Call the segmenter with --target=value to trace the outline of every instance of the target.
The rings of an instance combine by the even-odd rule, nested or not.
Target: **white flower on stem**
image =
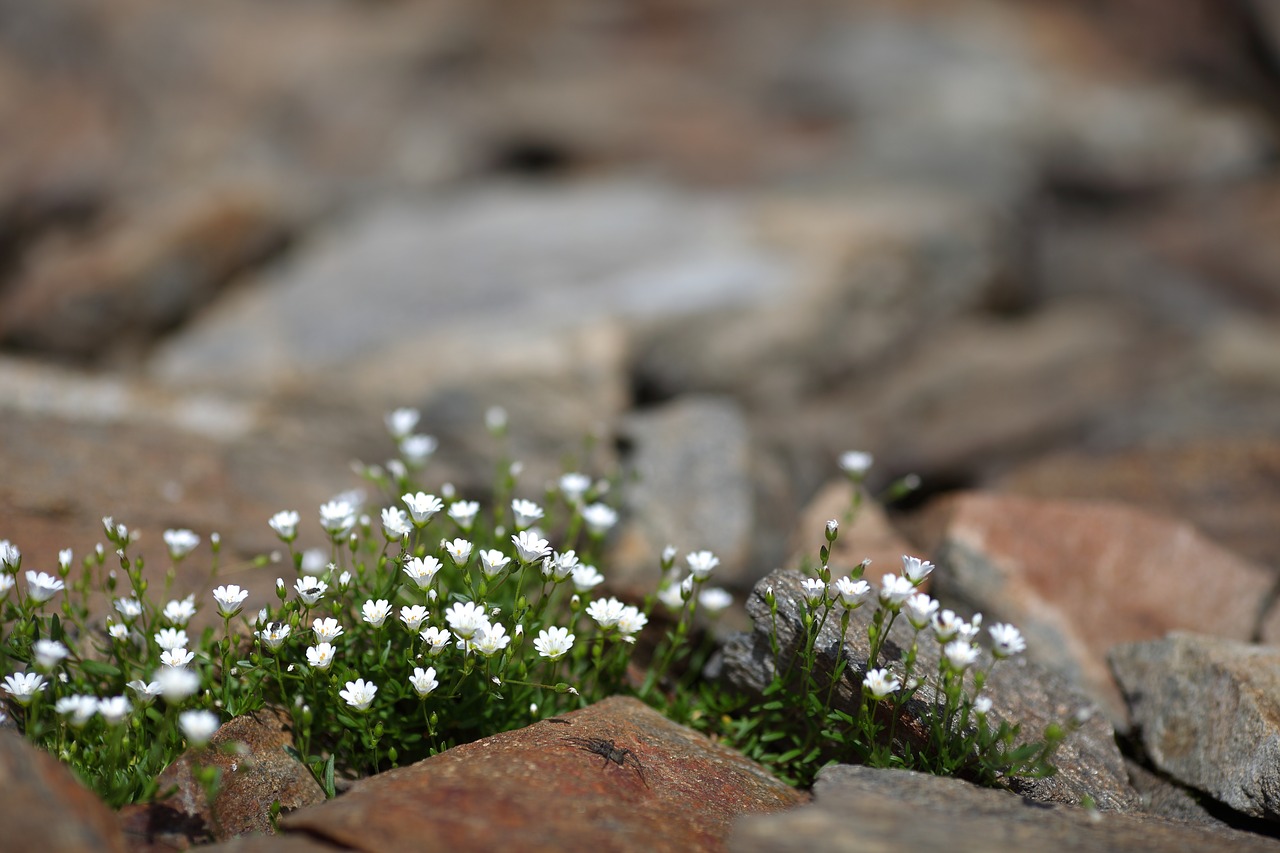
[[[859,451],[846,451],[839,456],[838,467],[853,479],[860,479],[865,476],[873,464],[874,458],[870,453]]]
[[[478,653],[488,657],[507,647],[511,638],[507,634],[506,629],[500,624],[492,624],[487,626],[474,638],[472,646]]]
[[[881,589],[879,593],[879,599],[886,608],[893,611],[897,611],[909,596],[915,592],[915,587],[908,579],[890,573],[883,576]]]
[[[523,530],[543,518],[544,512],[540,506],[530,500],[514,499],[511,504],[516,530]]]
[[[464,640],[469,640],[490,626],[489,618],[483,606],[475,602],[455,602],[446,610],[445,617],[455,635]]]
[[[381,519],[384,537],[389,541],[397,541],[407,536],[412,530],[411,523],[405,511],[395,507],[389,507],[381,510]]]
[[[733,602],[733,596],[725,589],[718,587],[707,587],[700,591],[698,597],[698,604],[711,614],[716,614],[728,608]]]
[[[468,562],[470,558],[473,546],[471,542],[465,539],[457,538],[451,541],[442,540],[441,545],[457,567],[464,567]]]
[[[591,477],[578,472],[569,472],[562,475],[559,479],[559,488],[566,501],[572,504],[580,502],[591,485]]]
[[[0,568],[6,569],[10,571],[14,571],[19,567],[21,559],[21,553],[18,547],[7,539],[0,540]]]
[[[317,640],[322,643],[331,642],[343,633],[344,629],[334,617],[327,617],[325,618],[317,618],[313,620],[312,627],[313,632]]]
[[[399,618],[410,632],[418,632],[422,623],[429,614],[427,608],[421,605],[414,605],[410,606],[402,606],[400,611]]]
[[[490,433],[497,435],[505,431],[508,424],[508,415],[506,410],[500,406],[493,406],[486,410],[485,417],[485,424]]]
[[[903,566],[903,575],[914,585],[919,585],[935,568],[931,562],[923,561],[919,558],[903,554],[902,560]]]
[[[165,606],[162,612],[162,617],[172,625],[181,627],[186,625],[196,611],[194,593],[181,600],[171,600]]]
[[[267,523],[273,529],[281,540],[287,543],[292,542],[296,537],[300,517],[298,512],[290,510],[276,512]]]
[[[112,726],[120,724],[132,710],[132,706],[127,697],[122,695],[97,700],[97,710],[107,724]]]
[[[328,584],[314,576],[303,576],[295,582],[295,589],[299,599],[307,606],[313,606],[328,591]]]
[[[966,640],[956,639],[946,644],[942,650],[949,666],[953,671],[962,672],[978,660],[980,649]]]
[[[303,550],[300,570],[303,575],[320,575],[331,571],[336,568],[335,564],[328,561],[325,550],[317,548]]]
[[[17,672],[7,677],[6,675],[4,688],[18,704],[26,706],[34,698],[35,694],[43,690],[47,683],[44,677],[37,673]]]
[[[439,686],[434,667],[423,668],[415,667],[413,675],[409,677],[409,682],[419,697],[424,698]]]
[[[0,598],[2,598],[16,585],[13,577],[6,573],[0,572]]]
[[[811,605],[816,605],[820,604],[824,601],[826,594],[826,584],[819,578],[804,578],[801,583],[801,591],[805,599]]]
[[[553,661],[557,660],[572,649],[576,636],[570,633],[568,628],[558,627],[552,627],[547,629],[540,630],[538,636],[532,643],[540,656],[548,658]]]
[[[447,512],[450,518],[464,531],[470,531],[472,526],[479,511],[479,502],[462,500],[451,503]]]
[[[189,640],[185,630],[173,628],[164,628],[154,635],[154,639],[157,645],[163,650],[185,649],[189,644]]]
[[[616,626],[622,617],[626,607],[622,602],[615,598],[611,597],[607,599],[597,599],[591,602],[586,609],[587,615],[594,620],[603,628],[607,629]]]
[[[423,434],[414,434],[402,438],[398,443],[399,450],[405,461],[410,467],[417,468],[422,467],[438,448],[438,441],[434,436]]]
[[[365,601],[362,606],[362,620],[376,628],[381,628],[392,611],[392,606],[387,599]]]
[[[400,498],[405,504],[413,520],[414,525],[421,528],[438,512],[443,508],[443,503],[438,497],[420,491],[415,493],[406,493]]]
[[[589,532],[597,536],[603,535],[616,525],[619,516],[616,510],[606,504],[597,502],[584,507],[582,511],[582,518]]]
[[[992,701],[989,697],[983,696],[973,699],[973,710],[978,716],[983,717],[990,713],[992,706]]]
[[[862,683],[875,700],[881,700],[891,695],[901,688],[901,682],[893,676],[888,669],[869,669]]]
[[[688,600],[693,594],[694,585],[696,579],[694,575],[690,574],[681,581],[680,586],[681,594],[684,600]]]
[[[337,539],[345,537],[356,525],[358,510],[353,504],[346,500],[335,499],[321,505],[319,512],[321,526],[333,538]]]
[[[663,605],[672,610],[680,610],[683,606],[686,599],[681,583],[672,582],[662,589],[657,593],[657,598]]]
[[[420,414],[416,409],[401,407],[387,413],[384,419],[388,431],[392,437],[398,440],[410,435],[419,422]]]
[[[661,563],[664,569],[669,569],[673,564],[678,554],[678,550],[675,545],[667,544],[664,548],[661,554]]]
[[[994,656],[998,659],[1007,658],[1025,651],[1026,644],[1021,633],[1015,626],[1005,623],[996,623],[988,628],[992,643],[992,649]]]
[[[126,622],[130,622],[138,617],[142,614],[142,604],[137,598],[118,598],[113,601],[114,607],[121,616]]]
[[[587,564],[578,564],[572,568],[572,582],[577,592],[582,593],[586,592],[603,582],[605,578],[595,567]]]
[[[199,536],[189,529],[166,529],[162,535],[172,559],[176,561],[185,557],[199,545],[200,540]]]
[[[364,711],[369,708],[378,690],[376,685],[358,677],[355,681],[346,682],[345,689],[340,691],[339,694],[349,706],[358,711]]]
[[[315,669],[320,670],[327,670],[332,663],[337,649],[329,642],[320,642],[315,646],[307,648],[305,652],[308,664]]]
[[[947,609],[933,615],[932,620],[932,628],[935,636],[939,643],[946,643],[955,638],[964,623],[953,610]]]
[[[271,621],[255,634],[272,651],[278,650],[291,634],[290,624],[280,621]]]
[[[576,553],[572,549],[564,552],[557,552],[551,560],[551,570],[556,582],[561,582],[570,576],[575,568],[580,564]]]
[[[432,556],[415,557],[406,561],[402,571],[414,582],[418,589],[425,589],[429,587],[442,565],[438,559]]]
[[[839,521],[833,518],[826,521],[825,528],[825,533],[828,540],[834,540],[838,534],[839,528]]]
[[[543,559],[550,551],[549,542],[531,531],[526,530],[512,536],[512,541],[517,551],[517,555],[522,564],[528,565]]]
[[[344,570],[339,576],[337,580],[337,588],[340,590],[346,590],[350,585],[352,580],[352,576],[350,572]]]
[[[77,729],[85,726],[99,710],[98,700],[92,695],[77,694],[62,697],[56,700],[54,707],[56,713],[66,718],[69,725]]]
[[[640,632],[648,622],[647,616],[634,606],[626,606],[616,622],[616,628],[623,637],[630,642],[634,642],[634,635]]]
[[[486,579],[491,579],[498,575],[510,562],[510,557],[495,549],[480,551],[479,556],[482,574]]]
[[[25,574],[28,585],[28,595],[31,600],[38,603],[46,602],[58,592],[64,589],[64,583],[60,580],[45,572],[37,572],[29,570]]]
[[[126,686],[134,691],[137,700],[143,707],[148,706],[153,703],[155,699],[161,695],[161,683],[157,681],[146,682],[140,678],[127,682]]]
[[[179,726],[190,745],[199,746],[206,744],[217,731],[221,725],[219,716],[214,712],[206,710],[189,710],[182,712],[179,716]]]
[[[36,640],[32,647],[33,654],[37,667],[46,671],[51,670],[69,655],[69,650],[62,642],[46,639]]]
[[[448,644],[452,637],[449,631],[433,626],[420,632],[420,637],[428,647],[428,653],[433,656],[439,655]]]
[[[185,648],[177,648],[163,651],[161,655],[161,663],[168,667],[179,668],[185,667],[194,660],[194,654]]]
[[[979,635],[983,617],[981,613],[975,613],[969,622],[961,622],[958,631],[958,637],[969,642],[973,642]]]
[[[705,580],[720,561],[712,552],[705,550],[689,553],[686,557],[686,562],[693,578],[698,582]]]
[[[73,558],[73,550],[70,548],[59,550],[58,563],[60,568],[64,574],[70,569]]]
[[[903,611],[908,621],[917,631],[922,630],[930,624],[932,618],[939,608],[939,603],[926,594],[922,593],[915,593],[907,598],[903,605]]]
[[[248,596],[248,591],[237,585],[231,584],[218,587],[212,591],[220,612],[224,617],[229,618],[239,612]]]
[[[835,580],[832,585],[835,589],[831,592],[833,599],[837,599],[845,610],[854,610],[861,606],[872,592],[870,584],[864,580],[855,580],[847,576]]]
[[[195,671],[184,667],[163,666],[153,674],[153,680],[159,684],[159,692],[168,704],[178,704],[195,693],[199,689],[200,677]]]
[[[121,623],[115,623],[109,622],[107,626],[107,632],[113,639],[121,641],[126,640],[130,634],[130,629],[128,625]]]
[[[104,531],[109,540],[114,544],[123,544],[129,540],[129,532],[127,528],[124,524],[116,524],[111,516],[105,516],[102,520]]]

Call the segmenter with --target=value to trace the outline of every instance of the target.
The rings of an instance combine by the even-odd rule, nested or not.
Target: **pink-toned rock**
[[[731,823],[738,815],[777,811],[804,802],[805,795],[777,780],[757,764],[673,722],[634,699],[615,697],[558,718],[458,747],[414,765],[387,772],[363,782],[339,798],[284,818],[281,827],[369,853],[406,849],[430,839],[431,849],[465,852],[516,849],[524,851],[602,850],[617,851],[723,851]],[[569,738],[602,739],[629,751],[616,763],[571,742]]]
[[[960,600],[985,614],[988,622],[1011,621],[1025,633],[1031,658],[1084,686],[1108,706],[1117,722],[1125,719],[1125,706],[1106,666],[1106,654],[1114,644],[1158,638],[1172,630],[1188,630],[1241,640],[1250,639],[1259,624],[1261,603],[1273,584],[1269,572],[1209,542],[1189,524],[1114,503],[1046,501],[989,493],[963,493],[943,502],[923,528],[932,530],[939,569],[934,578],[939,597]]]

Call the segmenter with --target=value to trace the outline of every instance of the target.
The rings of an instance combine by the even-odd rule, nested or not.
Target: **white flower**
[[[185,649],[189,644],[189,640],[185,630],[173,628],[164,628],[154,635],[155,641],[160,648],[164,650]]]
[[[403,568],[404,573],[412,580],[419,589],[426,589],[443,566],[438,559],[432,556],[416,557],[407,560]]]
[[[510,562],[510,558],[505,555],[501,552],[495,549],[480,551],[479,557],[481,565],[481,571],[485,578],[491,579],[500,573]]]
[[[371,704],[378,689],[376,685],[361,678],[357,678],[354,682],[346,682],[345,689],[338,694],[345,700],[348,705],[358,711],[367,710]]]
[[[868,472],[874,461],[872,454],[860,451],[846,451],[839,456],[838,465],[846,474],[855,479],[861,479]]]
[[[708,577],[710,573],[721,561],[710,551],[703,550],[690,553],[686,556],[686,562],[690,571],[696,582],[700,582]]]
[[[803,596],[810,605],[816,605],[822,603],[825,598],[826,592],[826,584],[819,578],[804,578],[801,583]]]
[[[410,632],[418,632],[422,623],[429,614],[428,610],[423,605],[415,605],[411,606],[402,606],[400,612],[399,618]]]
[[[298,512],[290,510],[276,512],[267,523],[273,529],[281,540],[287,543],[293,541],[296,537],[300,517]]]
[[[544,576],[548,567],[556,582],[562,581],[571,575],[574,569],[579,563],[576,553],[572,549],[562,553],[558,552],[551,558],[544,558]]]
[[[12,571],[16,571],[20,565],[21,557],[21,553],[18,547],[7,539],[0,540],[0,567]]]
[[[270,621],[261,630],[255,633],[270,650],[278,650],[290,635],[291,629],[289,624],[281,621]]]
[[[839,521],[835,518],[827,520],[826,525],[825,524],[826,536],[830,541],[838,535],[839,525]]]
[[[67,717],[70,725],[75,728],[81,728],[89,722],[99,709],[98,700],[92,695],[77,694],[58,698],[53,709],[61,716]]]
[[[189,529],[168,529],[163,532],[163,537],[172,559],[176,561],[182,559],[198,546],[200,540],[199,536]]]
[[[657,597],[665,606],[672,610],[678,610],[682,608],[685,601],[685,596],[682,588],[682,584],[672,582],[658,592]]]
[[[97,704],[97,710],[108,725],[119,725],[131,711],[132,707],[127,697],[120,695],[99,700]]]
[[[434,436],[422,434],[413,434],[400,439],[398,445],[405,462],[411,467],[417,468],[422,466],[438,448],[438,441]]]
[[[470,531],[479,510],[479,502],[466,500],[451,503],[447,512],[450,518],[464,531]]]
[[[321,527],[335,539],[345,537],[356,525],[358,509],[348,500],[335,499],[321,505],[319,512]]]
[[[314,576],[303,576],[295,582],[295,589],[300,600],[309,607],[315,604],[328,591],[328,584]]]
[[[1003,623],[995,623],[988,629],[993,645],[992,652],[997,659],[1004,658],[1023,652],[1026,648],[1026,644],[1019,630],[1014,625]]]
[[[73,550],[70,548],[59,550],[58,563],[63,572],[69,571],[73,558]]]
[[[4,597],[15,585],[14,578],[10,575],[0,571],[0,598]]]
[[[470,640],[490,625],[488,616],[483,606],[472,602],[456,602],[445,612],[445,617],[455,635],[464,640]]]
[[[870,692],[874,699],[881,700],[897,691],[901,686],[901,682],[896,678],[892,676],[888,669],[870,669],[866,675],[863,682],[864,687]]]
[[[579,503],[591,485],[591,478],[584,474],[576,472],[570,472],[562,475],[559,479],[559,486],[562,494],[569,503]]]
[[[37,572],[29,570],[25,573],[28,586],[28,594],[31,600],[39,603],[47,601],[53,597],[56,593],[64,589],[64,583],[46,572]]]
[[[524,564],[530,564],[540,560],[548,554],[550,550],[548,541],[540,537],[534,532],[526,530],[512,536],[512,541],[516,549],[519,560]]]
[[[578,564],[572,568],[572,582],[577,592],[582,593],[590,590],[604,581],[603,575],[593,566],[586,564]]]
[[[44,689],[47,683],[43,676],[37,673],[16,672],[12,675],[6,676],[4,689],[9,693],[18,704],[25,706],[33,699],[36,693]]]
[[[166,650],[161,653],[161,661],[164,666],[178,668],[185,667],[192,662],[195,654],[184,648],[177,648],[179,649]]]
[[[913,585],[919,585],[935,568],[931,562],[922,560],[914,556],[903,555],[902,559],[903,565],[903,576],[912,582]]]
[[[109,540],[116,544],[119,544],[129,539],[129,533],[127,527],[123,524],[116,524],[111,516],[105,516],[102,520],[104,531]]]
[[[437,627],[431,626],[419,633],[421,638],[429,647],[428,652],[433,656],[439,655],[447,645],[451,638],[450,632]]]
[[[411,531],[411,526],[409,518],[405,511],[395,507],[381,509],[381,519],[384,537],[389,541],[399,540],[407,536]]]
[[[661,562],[664,568],[668,568],[673,565],[678,553],[678,549],[673,545],[669,544],[664,547],[661,556]]]
[[[506,429],[508,422],[508,415],[506,410],[500,406],[493,406],[486,410],[485,417],[486,428],[493,434],[499,434]]]
[[[248,596],[248,591],[237,585],[231,584],[218,587],[212,592],[220,612],[224,617],[228,618],[239,612]]]
[[[634,606],[626,606],[616,622],[617,631],[626,638],[631,638],[645,627],[648,620],[647,616]]]
[[[159,692],[168,704],[178,704],[193,694],[199,689],[200,677],[195,671],[182,667],[163,666],[153,674],[153,679],[159,686]]]
[[[419,667],[415,667],[413,675],[409,677],[409,682],[419,697],[425,698],[440,685],[436,678],[436,671],[433,666],[425,669]]]
[[[331,617],[325,618],[317,618],[313,620],[312,629],[318,641],[323,643],[333,641],[345,631],[335,618]]]
[[[594,620],[603,628],[610,628],[615,626],[622,617],[626,606],[616,598],[612,597],[608,599],[597,599],[591,602],[586,609],[587,615]]]
[[[882,587],[879,594],[879,599],[888,609],[896,611],[908,597],[915,592],[915,587],[908,579],[890,573],[884,575],[882,579]]]
[[[973,642],[979,634],[983,617],[981,613],[975,613],[970,622],[961,622],[958,631],[958,637],[969,642]]]
[[[855,581],[850,577],[846,576],[838,579],[833,582],[834,589],[833,598],[837,598],[844,609],[849,610],[857,609],[871,593],[872,589],[869,583],[863,579]]]
[[[337,567],[327,560],[326,551],[317,548],[303,550],[300,571],[306,575],[318,575],[331,571]]]
[[[421,415],[416,409],[401,407],[393,410],[385,415],[385,424],[391,436],[398,440],[410,435],[418,423]]]
[[[365,601],[362,607],[362,620],[376,628],[381,628],[392,611],[392,606],[387,599]]]
[[[181,600],[172,600],[167,603],[162,612],[163,618],[174,626],[185,626],[196,611],[194,593]]]
[[[179,725],[185,737],[191,745],[198,746],[206,744],[220,727],[220,719],[216,713],[206,710],[189,710],[182,712],[179,716]]]
[[[717,587],[710,587],[700,590],[698,598],[699,605],[712,614],[718,613],[729,607],[733,601],[733,597],[727,590]]]
[[[350,572],[344,570],[339,576],[337,580],[337,588],[341,590],[345,589],[351,584],[352,576]]]
[[[332,644],[328,642],[320,642],[315,646],[307,648],[305,653],[309,665],[314,668],[320,670],[327,670],[332,663],[335,655],[336,650]]]
[[[128,625],[121,623],[109,623],[107,627],[108,634],[114,639],[122,641],[128,638],[130,633]]]
[[[461,538],[457,538],[451,541],[442,540],[441,545],[447,553],[456,566],[461,567],[465,566],[469,560],[473,547],[470,541]]]
[[[497,653],[506,647],[511,640],[502,624],[492,624],[485,627],[473,641],[473,648],[479,653],[487,657]]]
[[[946,643],[955,637],[964,623],[953,610],[947,609],[933,615],[932,626],[935,637],[941,643]]]
[[[569,629],[561,627],[550,627],[552,628],[540,630],[538,637],[533,642],[534,647],[538,652],[540,656],[548,658],[553,661],[557,660],[571,649],[575,640],[575,636],[569,633]]]
[[[958,639],[952,641],[944,646],[943,653],[950,667],[955,671],[962,671],[978,660],[979,649],[964,640]]]
[[[55,668],[69,653],[68,649],[62,642],[46,639],[40,639],[33,644],[32,651],[37,667],[46,671]]]
[[[155,699],[161,695],[161,683],[158,681],[147,682],[140,679],[135,679],[127,683],[126,686],[135,692],[138,701],[144,706],[150,705]]]
[[[114,600],[113,604],[115,608],[126,622],[130,622],[142,614],[142,604],[137,598],[120,598]]]
[[[618,512],[606,504],[596,502],[585,507],[582,511],[582,518],[589,532],[596,535],[602,535],[612,528],[618,521]]]
[[[992,700],[988,697],[983,696],[973,699],[973,710],[980,716],[985,716],[991,711],[992,705]]]
[[[909,596],[904,602],[903,611],[909,623],[917,630],[921,630],[928,626],[939,607],[939,603],[926,594],[922,593],[916,593]]]
[[[416,493],[406,493],[400,498],[405,504],[413,520],[415,526],[422,527],[429,521],[432,516],[443,508],[443,502],[435,496],[420,491]]]
[[[542,508],[532,501],[520,499],[514,499],[511,504],[516,530],[523,530],[543,518],[544,514]]]

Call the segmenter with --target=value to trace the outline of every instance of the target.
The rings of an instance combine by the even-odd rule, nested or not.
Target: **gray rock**
[[[1116,646],[1110,654],[1111,665],[1124,692],[1148,756],[1158,769],[1247,815],[1276,821],[1280,815],[1280,649],[1176,632],[1162,640]]]

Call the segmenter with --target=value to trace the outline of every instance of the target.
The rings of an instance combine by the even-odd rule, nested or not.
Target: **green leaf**
[[[91,675],[104,678],[118,678],[121,674],[120,668],[116,665],[101,661],[86,659],[79,662],[83,671]]]

